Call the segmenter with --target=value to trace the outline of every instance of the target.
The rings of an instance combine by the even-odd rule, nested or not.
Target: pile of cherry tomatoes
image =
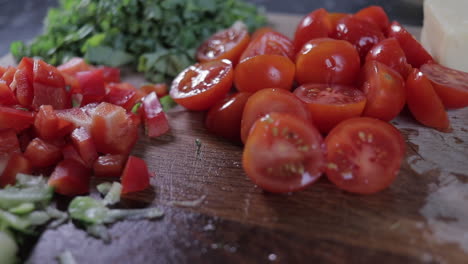
[[[397,176],[405,151],[405,143],[399,131],[388,122],[396,117],[406,105],[416,120],[422,124],[443,131],[449,131],[450,125],[445,108],[460,108],[468,105],[468,74],[443,67],[435,62],[419,42],[402,26],[397,22],[390,23],[387,15],[381,7],[370,6],[354,14],[329,13],[324,9],[315,10],[303,18],[297,27],[293,40],[269,28],[260,28],[251,37],[243,23],[236,23],[230,28],[216,33],[202,44],[197,51],[198,63],[184,70],[173,82],[170,95],[176,102],[190,110],[202,111],[207,109],[206,126],[209,131],[233,141],[242,141],[245,145],[243,155],[243,168],[255,184],[268,191],[281,193],[300,190],[311,184],[324,174],[339,188],[350,192],[364,194],[375,193],[388,187]],[[233,86],[237,91],[229,95]]]

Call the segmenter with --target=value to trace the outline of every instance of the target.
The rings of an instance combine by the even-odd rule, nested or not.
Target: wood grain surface
[[[264,192],[252,184],[243,172],[241,162],[242,147],[208,134],[203,125],[204,113],[187,111],[178,106],[167,113],[172,132],[157,139],[140,138],[133,154],[144,158],[156,175],[151,181],[152,189],[125,198],[121,205],[126,207],[155,206],[165,209],[165,217],[157,221],[123,221],[110,226],[113,241],[109,245],[90,237],[71,222],[54,230],[47,230],[32,248],[28,257],[28,263],[54,263],[55,257],[65,250],[70,250],[79,263],[468,263],[468,109],[449,112],[453,131],[445,134],[420,126],[406,113],[392,122],[403,132],[407,142],[406,158],[397,179],[389,189],[375,195],[367,196],[352,195],[338,190],[324,177],[305,191],[293,194],[275,195]],[[270,20],[282,32],[291,35],[298,21],[297,17],[274,15]],[[194,139],[199,139],[202,144],[198,152]],[[197,201],[191,207],[179,201]],[[141,82],[142,78],[133,76],[131,82]],[[3,58],[2,65],[12,58]]]

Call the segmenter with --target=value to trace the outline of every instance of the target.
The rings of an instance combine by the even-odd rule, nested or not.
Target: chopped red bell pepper
[[[99,68],[94,70],[86,71],[82,72],[78,72],[75,76],[79,84],[80,90],[83,97],[81,102],[81,106],[87,105],[87,104],[95,102],[101,102],[105,96],[105,87],[103,73]]]
[[[9,184],[11,185],[15,184],[16,180],[16,175],[19,173],[23,173],[30,174],[32,170],[32,167],[30,161],[23,156],[23,155],[19,153],[16,153],[12,154],[2,174],[0,171],[0,187],[4,187]]]
[[[44,105],[40,107],[35,119],[34,124],[35,130],[40,138],[48,140],[56,138],[60,138],[65,136],[69,134],[73,129],[73,124],[67,120],[59,119],[56,114],[52,106],[48,105]]]
[[[16,67],[10,66],[9,66],[1,77],[0,80],[3,80],[9,87],[13,81],[15,73],[16,73]]]
[[[123,155],[114,155],[106,154],[108,155],[99,156],[99,157],[95,162],[93,167],[94,171],[94,175],[97,177],[119,177],[122,173],[127,157]]]
[[[7,106],[11,106],[17,104],[18,102],[13,92],[4,81],[0,81],[0,105]]]
[[[157,137],[165,133],[170,129],[168,121],[157,96],[155,92],[152,92],[146,96],[142,99],[143,119],[144,121],[146,134],[150,137]]]
[[[103,73],[104,81],[106,83],[118,83],[121,81],[120,74],[120,69],[118,68],[102,66],[98,68],[101,69]]]
[[[132,85],[128,83],[111,83],[106,86],[107,93],[104,99],[104,101],[112,104],[120,106],[124,108],[128,111],[130,111],[134,105],[134,101],[133,99],[137,93],[137,89]]]
[[[84,162],[85,166],[92,169],[94,163],[98,157],[98,154],[93,140],[89,132],[86,128],[81,127],[76,129],[72,132],[71,137],[72,141],[81,158]]]
[[[78,151],[74,146],[73,144],[66,144],[62,149],[63,160],[71,159],[79,162],[85,165],[85,164]]]
[[[60,162],[55,168],[49,179],[48,184],[53,187],[56,192],[63,195],[70,196],[85,194],[89,192],[90,177],[90,173],[89,169],[79,162],[71,159],[67,159]]]
[[[86,63],[84,59],[76,57],[71,59],[65,63],[57,67],[58,70],[63,74],[63,73],[74,76],[76,73],[84,71],[88,71],[93,69],[95,68]]]
[[[12,129],[4,129],[0,130],[0,155],[4,154],[8,156],[12,154],[13,153],[20,153],[20,147],[18,138],[14,130]]]
[[[26,158],[30,160],[33,167],[36,168],[43,168],[48,167],[54,165],[62,159],[62,153],[61,148],[56,145],[38,138],[34,138],[29,144],[26,149],[24,154]]]
[[[18,132],[23,130],[29,127],[33,124],[35,116],[33,112],[26,111],[13,108],[9,107],[0,106],[0,129],[6,129],[11,128]]]
[[[132,156],[130,156],[127,161],[121,178],[122,188],[122,193],[125,194],[133,192],[142,191],[150,186],[150,175],[145,161],[139,158]]]

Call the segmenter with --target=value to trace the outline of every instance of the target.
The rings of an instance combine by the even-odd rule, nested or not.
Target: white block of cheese
[[[423,27],[421,35],[421,41],[424,47],[429,51],[436,61],[445,66],[463,71],[468,72],[468,0],[425,0],[424,5],[424,18]]]

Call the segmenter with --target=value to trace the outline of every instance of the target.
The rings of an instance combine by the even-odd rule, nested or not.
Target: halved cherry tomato
[[[79,82],[80,92],[83,96],[81,104],[83,106],[93,102],[101,102],[106,95],[104,79],[103,72],[101,69],[95,69],[95,70],[80,72],[76,73],[76,78]]]
[[[424,74],[417,69],[413,69],[406,82],[407,105],[416,120],[425,125],[443,131],[447,131],[450,126],[449,120],[443,104],[439,97],[437,95],[431,83]]]
[[[388,30],[388,37],[393,37],[398,40],[401,47],[405,53],[407,60],[414,68],[420,68],[422,65],[435,60],[432,57],[424,48],[414,37],[413,35],[408,32],[405,28],[395,21],[390,26]]]
[[[31,165],[28,159],[25,158],[22,154],[18,153],[13,153],[10,158],[7,165],[3,171],[3,173],[0,172],[0,188],[5,186],[8,185],[14,185],[16,181],[16,175],[19,173],[24,173],[28,174],[31,173],[32,169]]]
[[[360,56],[362,62],[363,62],[369,50],[376,44],[385,39],[385,37],[379,27],[375,24],[362,19],[355,16],[346,16],[339,21],[334,31],[331,35],[333,38],[347,41],[354,45],[358,52]]]
[[[120,69],[118,68],[112,67],[102,66],[98,68],[101,70],[103,75],[103,79],[105,83],[119,83],[121,80],[121,76]]]
[[[232,95],[219,102],[212,107],[207,114],[205,121],[205,125],[207,130],[218,136],[223,137],[234,142],[240,142],[241,121],[244,107],[251,93],[240,92]]]
[[[106,154],[128,154],[136,142],[138,137],[138,130],[132,119],[127,114],[125,109],[121,107],[104,102],[95,107],[92,117],[92,123],[90,129],[91,134],[98,152]]]
[[[93,69],[93,67],[85,62],[85,59],[76,57],[71,59],[65,63],[57,67],[58,70],[62,73],[63,73],[74,76],[76,73],[84,71],[89,71]]]
[[[107,92],[103,100],[105,102],[120,106],[124,108],[128,111],[130,111],[136,102],[135,98],[137,94],[138,90],[134,86],[129,83],[109,83],[106,87]]]
[[[148,137],[157,137],[169,131],[170,127],[166,116],[164,112],[157,96],[155,92],[152,92],[144,97],[142,100],[142,107],[143,119],[145,126],[145,132]]]
[[[89,192],[90,175],[90,171],[84,165],[79,162],[75,160],[68,159],[60,162],[55,168],[48,181],[48,185],[54,187],[54,191],[60,194],[68,196],[72,196],[85,194]]]
[[[369,61],[363,66],[361,75],[362,81],[360,88],[366,95],[367,101],[363,114],[365,116],[377,118],[386,121],[390,121],[398,115],[404,107],[406,100],[404,81],[400,74],[382,63],[375,61]]]
[[[95,162],[93,167],[94,171],[94,175],[97,177],[119,177],[121,174],[123,170],[124,166],[126,162],[126,157],[122,155],[112,155],[106,154],[108,155],[99,156],[97,160]]]
[[[277,55],[258,55],[241,61],[236,67],[234,73],[234,84],[238,91],[245,92],[255,92],[262,89],[269,88],[279,88],[287,90],[291,90],[293,85],[295,73],[295,67],[293,62],[288,57]]]
[[[73,129],[73,124],[65,120],[58,118],[52,106],[48,105],[42,105],[39,109],[34,122],[34,126],[35,130],[40,138],[47,140],[63,137],[69,134]]]
[[[244,108],[241,124],[241,139],[245,144],[251,128],[255,121],[266,114],[274,112],[287,113],[294,115],[304,120],[311,123],[310,115],[308,110],[304,103],[291,93],[288,91],[281,89],[263,89],[250,96]]]
[[[94,141],[89,132],[86,128],[81,127],[77,128],[72,132],[71,137],[73,144],[80,155],[81,159],[84,161],[84,165],[89,168],[92,168],[95,161],[98,157],[98,155]]]
[[[351,86],[318,84],[306,84],[297,88],[293,93],[308,106],[313,122],[321,133],[327,133],[336,125],[342,121],[353,117],[357,117],[361,115],[364,109],[366,102],[366,97],[363,92]]]
[[[237,64],[242,53],[249,44],[250,39],[249,34],[247,28],[245,24],[241,22],[236,22],[229,28],[218,32],[213,35],[204,42],[202,44],[198,49],[196,54],[198,62],[204,62],[208,61],[226,59],[231,61],[234,65]]]
[[[357,17],[372,23],[376,24],[381,30],[381,31],[385,33],[388,28],[390,24],[388,16],[383,8],[379,6],[369,6],[367,7],[362,9],[358,11],[355,15]]]
[[[380,62],[388,66],[399,73],[405,80],[412,68],[410,64],[408,64],[405,54],[398,42],[395,38],[387,38],[374,46],[368,53],[366,57],[366,61],[375,60]]]
[[[190,110],[206,110],[208,109],[225,96],[232,86],[233,76],[234,75],[232,63],[228,60],[220,60],[216,61],[211,61],[191,66],[184,70],[176,77],[171,86],[170,95],[173,100],[179,104]]]
[[[150,186],[150,175],[145,161],[139,158],[132,156],[130,156],[127,161],[123,172],[121,177],[122,189],[122,194],[125,194],[133,192],[142,191]]]
[[[0,105],[5,106],[11,106],[17,104],[18,102],[13,92],[10,88],[6,83],[0,81]]]
[[[5,129],[12,128],[18,132],[23,130],[29,127],[33,124],[35,116],[33,112],[26,111],[13,108],[9,107],[0,106],[0,129]]]
[[[304,17],[302,19],[297,26],[294,37],[293,46],[294,44],[294,50],[296,53],[301,50],[304,44],[309,41],[316,38],[325,38],[329,35],[332,30],[332,26],[328,13],[324,8],[320,8],[315,10]]]
[[[251,132],[244,149],[242,160],[243,167],[247,175],[255,184],[268,191],[278,193],[283,193],[301,190],[314,182],[321,176],[324,171],[325,164],[325,151],[322,137],[318,131],[313,125],[298,117],[293,115],[282,113],[270,113],[256,121],[252,128]]]
[[[1,129],[0,132],[0,155],[1,155],[5,154],[9,156],[13,153],[20,153],[20,147],[18,138],[14,130],[12,129]]]
[[[240,62],[252,57],[260,55],[276,55],[288,57],[290,60],[294,60],[295,53],[292,41],[287,37],[280,33],[270,29],[266,28],[261,31],[253,37],[251,41],[240,57]]]
[[[339,188],[350,192],[362,194],[369,194],[378,192],[388,187],[394,180],[398,174],[403,157],[405,153],[405,144],[403,138],[398,130],[388,123],[372,118],[351,118],[340,123],[331,131],[325,140],[327,149],[327,165],[326,174],[329,180]]]
[[[139,90],[143,92],[146,95],[152,92],[155,92],[159,98],[166,96],[168,93],[168,88],[166,84],[164,83],[160,83],[156,84],[148,84],[141,86]]]
[[[445,67],[439,64],[426,64],[421,67],[421,71],[431,82],[437,94],[446,108],[462,108],[468,106],[468,73]]]
[[[62,159],[62,155],[61,148],[51,143],[45,141],[39,138],[34,138],[29,144],[26,149],[24,153],[25,157],[29,160],[34,168],[43,168],[48,167],[54,165]]]
[[[312,83],[345,84],[345,85],[354,83],[356,81],[360,67],[360,60],[359,55],[355,48],[347,41],[324,38],[312,40],[306,43],[296,56],[296,80],[299,84]]]

